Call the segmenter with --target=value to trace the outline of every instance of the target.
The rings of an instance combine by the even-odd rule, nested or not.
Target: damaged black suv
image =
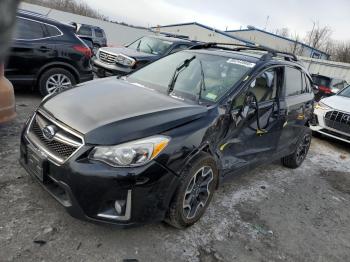
[[[259,47],[234,45],[230,47],[212,43],[197,46],[165,57],[123,78],[112,77],[89,82],[45,99],[26,124],[21,139],[21,165],[55,198],[63,205],[72,216],[87,220],[128,226],[159,221],[165,221],[180,229],[194,224],[204,213],[210,202],[215,191],[221,183],[243,172],[278,159],[289,168],[298,168],[306,157],[311,141],[309,124],[313,111],[313,94],[310,76],[294,55]]]

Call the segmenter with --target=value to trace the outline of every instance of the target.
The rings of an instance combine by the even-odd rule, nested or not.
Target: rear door
[[[18,17],[15,35],[15,37],[7,64],[6,63],[5,74],[8,79],[17,82],[26,82],[35,80],[36,73],[45,63],[47,59],[47,56],[51,56],[55,45],[48,43],[48,31],[45,24],[25,17]]]
[[[309,77],[298,67],[285,67],[285,78],[281,102],[281,108],[285,108],[285,118],[280,143],[279,141],[278,149],[281,153],[283,155],[294,152],[295,146],[303,129],[307,125],[307,121],[311,118],[313,110],[314,94],[313,94]]]
[[[223,168],[225,173],[231,173],[244,168],[251,167],[261,162],[272,159],[276,151],[283,125],[283,120],[280,116],[279,98],[283,83],[283,71],[281,67],[277,67],[266,70],[259,75],[250,83],[248,88],[233,100],[233,109],[231,113],[233,121],[231,123],[225,139],[221,144],[219,150],[221,156]],[[247,118],[243,119],[240,113],[242,109],[247,92],[254,93],[258,101],[258,114],[253,109]]]

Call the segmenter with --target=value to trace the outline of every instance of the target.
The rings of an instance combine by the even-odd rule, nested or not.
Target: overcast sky
[[[328,26],[333,30],[332,37],[336,40],[350,40],[350,0],[241,0],[239,1],[231,0],[122,0],[85,0],[89,5],[111,19],[137,25],[146,26],[164,25],[176,23],[191,22],[195,21],[221,30],[245,28],[249,24],[264,30],[267,20],[267,30],[274,32],[279,28],[288,27],[292,34],[298,33],[303,37],[307,31],[311,30],[313,21],[319,21],[320,25],[324,26]]]

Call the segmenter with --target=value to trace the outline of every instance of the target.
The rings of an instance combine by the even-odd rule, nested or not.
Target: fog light
[[[126,201],[124,200],[117,200],[116,202],[115,200],[115,205],[114,205],[116,212],[118,216],[124,215],[125,211],[125,207]]]

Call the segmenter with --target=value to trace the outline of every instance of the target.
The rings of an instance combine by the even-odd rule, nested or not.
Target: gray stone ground
[[[301,168],[294,170],[287,169],[276,163],[262,167],[238,177],[218,190],[210,206],[202,220],[191,228],[181,231],[173,229],[164,224],[158,224],[124,230],[109,226],[90,224],[70,217],[61,206],[27,175],[17,162],[19,151],[19,135],[24,122],[41,100],[37,94],[22,91],[17,93],[18,118],[11,124],[0,128],[0,261],[122,261],[126,259],[136,259],[140,261],[312,261],[350,261],[350,145],[323,138],[314,138],[309,156]]]

